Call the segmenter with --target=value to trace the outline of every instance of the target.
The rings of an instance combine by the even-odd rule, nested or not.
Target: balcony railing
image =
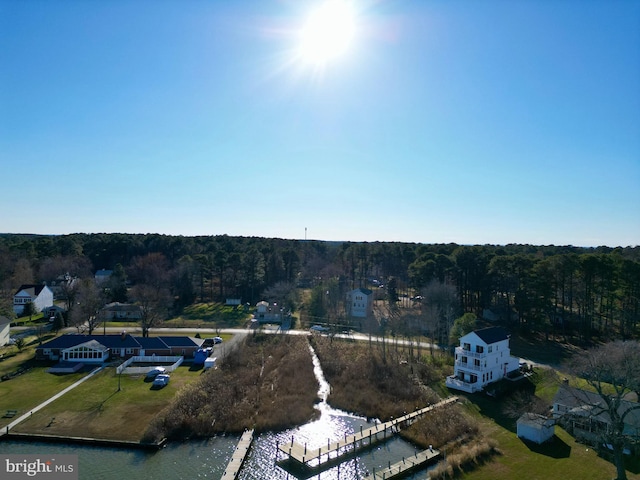
[[[470,370],[478,371],[482,371],[483,369],[482,365],[476,365],[473,363],[466,363],[459,360],[458,360],[456,361],[455,362],[455,366],[465,369]]]
[[[463,355],[474,358],[482,358],[487,356],[487,352],[480,353],[474,352],[476,351],[466,350],[461,347],[456,347],[455,349],[455,353],[459,355]]]
[[[446,385],[447,387],[456,389],[470,393],[477,391],[482,390],[482,387],[477,383],[471,383],[463,381],[459,379],[454,376],[448,376],[446,379]]]

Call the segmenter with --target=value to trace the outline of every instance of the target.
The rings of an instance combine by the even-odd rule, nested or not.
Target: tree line
[[[594,338],[637,338],[640,313],[640,247],[607,247],[587,248],[570,246],[425,244],[394,242],[330,242],[219,235],[190,237],[153,234],[102,234],[34,235],[4,234],[0,236],[0,315],[12,316],[12,296],[21,284],[42,283],[64,285],[63,276],[91,280],[96,270],[107,269],[114,272],[108,284],[95,293],[88,282],[84,282],[85,291],[66,292],[67,306],[90,304],[90,300],[73,303],[73,294],[102,301],[135,301],[140,305],[148,304],[151,317],[173,314],[196,302],[223,301],[227,298],[237,298],[252,305],[263,299],[277,301],[293,310],[299,308],[302,301],[296,292],[305,289],[311,294],[303,299],[309,318],[341,318],[347,313],[344,303],[346,292],[357,287],[370,288],[390,306],[385,315],[392,323],[397,302],[404,297],[421,297],[424,311],[441,302],[449,310],[448,317],[470,312],[515,329],[579,337],[582,341]]]

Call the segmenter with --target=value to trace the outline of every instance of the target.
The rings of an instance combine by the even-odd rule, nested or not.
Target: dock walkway
[[[242,435],[230,460],[224,472],[221,480],[236,479],[252,443],[254,430],[247,430]]]
[[[373,474],[366,476],[364,480],[389,480],[396,476],[404,474],[415,468],[419,467],[423,464],[428,462],[440,455],[440,451],[433,449],[427,449],[403,460],[386,468],[382,469],[378,471],[374,470]]]
[[[409,424],[422,415],[440,407],[457,401],[458,397],[453,396],[437,403],[390,421],[378,424],[350,435],[345,435],[344,439],[332,442],[327,439],[327,444],[318,448],[311,449],[292,440],[278,446],[278,450],[288,456],[292,460],[304,467],[311,468],[317,468],[322,464],[345,454],[352,453],[358,449],[372,444],[398,432],[401,426]]]

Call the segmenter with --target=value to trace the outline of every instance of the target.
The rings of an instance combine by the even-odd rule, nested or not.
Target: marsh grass
[[[280,430],[305,423],[315,415],[314,405],[317,401],[318,384],[313,373],[313,366],[306,338],[290,336],[255,334],[247,337],[244,342],[227,354],[219,368],[204,373],[199,381],[186,387],[172,400],[170,404],[151,424],[145,434],[145,439],[150,440],[162,438],[183,438],[213,435],[222,432],[239,432],[250,428],[259,431]]]
[[[328,401],[334,407],[385,421],[435,402],[438,397],[429,385],[441,379],[439,366],[422,362],[408,363],[406,352],[387,347],[388,351],[383,354],[381,347],[322,337],[313,337],[311,341],[321,363],[324,375],[331,386],[331,391]]]

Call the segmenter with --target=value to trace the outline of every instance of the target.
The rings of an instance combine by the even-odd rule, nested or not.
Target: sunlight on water
[[[285,456],[278,453],[278,445],[295,441],[313,450],[360,430],[372,426],[375,422],[331,407],[326,401],[330,391],[330,386],[325,379],[318,358],[311,348],[314,370],[319,384],[318,396],[323,400],[315,407],[321,412],[318,419],[296,428],[277,433],[264,433],[255,437],[246,461],[238,477],[239,480],[296,480],[303,478],[318,480],[352,480],[361,479],[377,470],[400,461],[416,453],[416,447],[397,436],[360,452],[357,456],[347,457],[344,462],[331,468],[317,472],[311,477],[297,477],[280,466],[277,461],[285,460]],[[0,444],[1,453],[32,454],[77,454],[79,458],[79,479],[104,480],[125,478],[129,480],[199,479],[216,480],[221,478],[240,437],[222,435],[206,440],[171,444],[158,452],[82,446],[5,441]],[[426,471],[420,471],[412,476],[405,476],[404,479],[419,480],[427,478]]]

